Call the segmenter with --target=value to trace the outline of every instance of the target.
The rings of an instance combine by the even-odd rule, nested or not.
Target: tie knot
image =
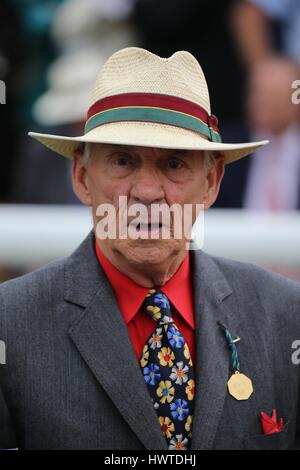
[[[161,291],[157,289],[151,289],[148,293],[144,300],[143,305],[149,315],[160,325],[165,325],[173,322],[170,304],[168,297]]]

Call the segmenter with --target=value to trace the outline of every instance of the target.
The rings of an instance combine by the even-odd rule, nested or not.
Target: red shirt
[[[130,278],[118,270],[104,255],[96,242],[96,251],[97,257],[104,271],[114,290],[117,302],[121,313],[127,326],[129,334],[137,359],[140,360],[143,348],[153,332],[156,324],[155,320],[148,315],[141,307],[146,295],[150,289],[139,285]],[[166,294],[173,306],[172,311],[174,321],[187,342],[190,352],[195,367],[196,346],[195,348],[195,327],[192,288],[189,265],[189,255],[187,255],[178,270],[173,276],[160,290]]]

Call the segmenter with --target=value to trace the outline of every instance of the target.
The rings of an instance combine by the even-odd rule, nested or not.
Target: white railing
[[[79,206],[9,205],[0,205],[0,265],[13,266],[28,266],[41,265],[50,260],[69,255],[83,239],[92,227],[92,219],[90,209]],[[249,212],[251,211],[210,209],[205,215],[205,235],[203,248],[206,252],[235,259],[254,262],[263,265],[280,265],[293,268],[300,269],[300,212],[291,212],[276,214]]]

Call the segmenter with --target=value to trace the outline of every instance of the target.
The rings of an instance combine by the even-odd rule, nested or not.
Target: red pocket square
[[[274,408],[272,411],[272,415],[271,417],[266,414],[267,413],[261,412],[261,419],[263,431],[263,433],[268,435],[270,434],[277,433],[281,431],[283,426],[283,418],[281,418],[277,423],[277,416],[276,411]]]

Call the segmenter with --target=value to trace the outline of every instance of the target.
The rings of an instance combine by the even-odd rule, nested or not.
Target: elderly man
[[[94,229],[72,255],[18,279],[7,282],[0,287],[0,338],[6,346],[6,363],[0,366],[0,447],[17,447],[23,449],[90,449],[163,450],[268,448],[283,449],[294,446],[299,383],[298,353],[291,348],[300,337],[300,284],[254,266],[211,256],[200,250],[190,250],[190,228],[200,210],[198,205],[207,210],[216,199],[226,164],[244,156],[265,142],[238,144],[221,144],[216,119],[211,115],[207,86],[200,66],[191,54],[181,51],[165,59],[138,48],[128,48],[115,53],[104,66],[97,80],[83,136],[74,138],[36,134],[31,135],[60,154],[73,159],[73,188],[81,202],[92,207]],[[176,237],[175,222],[185,225],[178,208],[193,207],[192,220],[184,234]],[[178,209],[169,216],[159,212],[156,220],[151,219],[154,205]],[[112,223],[104,236],[103,221],[123,221],[123,225]],[[131,211],[137,204],[142,214],[137,223]],[[110,219],[105,214],[112,208],[116,211]]]

